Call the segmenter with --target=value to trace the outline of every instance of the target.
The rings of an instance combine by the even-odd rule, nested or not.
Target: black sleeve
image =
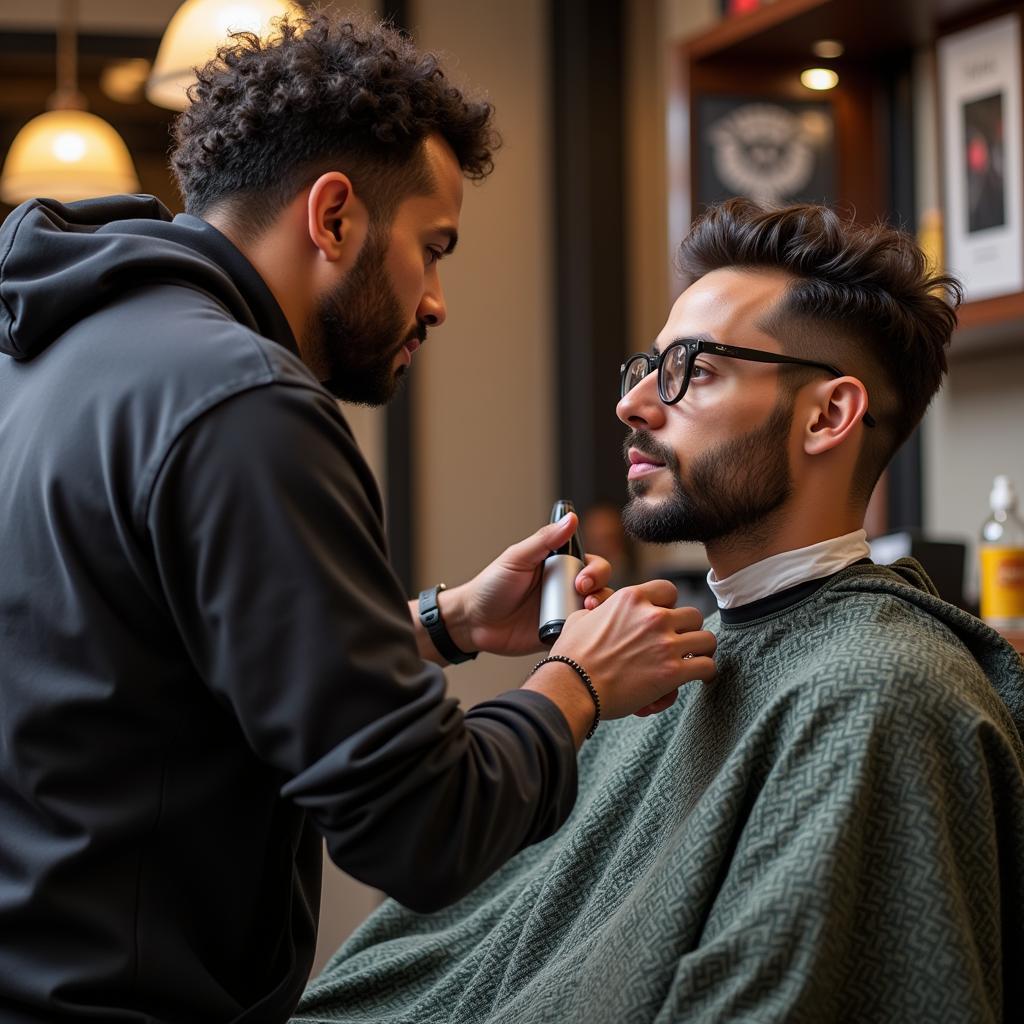
[[[146,522],[170,609],[193,663],[212,692],[230,707],[255,755],[283,773],[283,794],[310,812],[338,866],[419,911],[435,909],[464,895],[518,850],[553,833],[570,811],[576,792],[575,750],[568,725],[554,704],[535,692],[514,691],[463,713],[446,693],[443,672],[420,659],[402,588],[388,565],[376,487],[341,414],[329,396],[312,388],[273,384],[230,397],[190,425],[168,451],[150,495]]]

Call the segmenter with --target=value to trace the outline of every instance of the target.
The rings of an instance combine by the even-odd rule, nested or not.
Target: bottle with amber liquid
[[[980,617],[995,628],[1007,630],[1024,630],[1024,524],[1018,512],[1018,498],[1012,483],[1007,476],[996,476],[990,496],[991,515],[982,526],[979,551],[980,559]]]

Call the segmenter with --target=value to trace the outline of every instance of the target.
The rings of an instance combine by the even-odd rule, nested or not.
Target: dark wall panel
[[[582,509],[600,500],[625,501],[625,474],[617,455],[625,430],[613,415],[618,393],[618,373],[626,334],[623,121],[624,66],[623,47],[624,14],[621,0],[551,0],[556,251],[557,357],[556,411],[559,489]]]

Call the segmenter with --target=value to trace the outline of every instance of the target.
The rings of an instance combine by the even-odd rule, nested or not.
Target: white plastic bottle
[[[1018,513],[1018,498],[1012,483],[1007,476],[1001,475],[995,478],[990,497],[991,515],[982,526],[980,549],[980,617],[995,628],[1016,630],[1024,629],[1024,523]]]

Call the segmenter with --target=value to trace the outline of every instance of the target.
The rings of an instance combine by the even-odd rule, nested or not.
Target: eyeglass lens
[[[645,354],[637,354],[628,361],[623,375],[621,396],[623,397],[639,384],[652,370],[655,365],[659,365],[659,392],[664,401],[673,402],[684,392],[688,379],[688,368],[691,346],[686,344],[675,344],[659,358]]]
[[[646,356],[633,356],[627,364],[622,383],[622,398],[626,395],[644,379],[650,371],[651,367]]]
[[[667,354],[662,364],[660,383],[664,398],[668,401],[673,401],[682,391],[686,382],[687,368],[688,346],[684,345],[675,345]]]

